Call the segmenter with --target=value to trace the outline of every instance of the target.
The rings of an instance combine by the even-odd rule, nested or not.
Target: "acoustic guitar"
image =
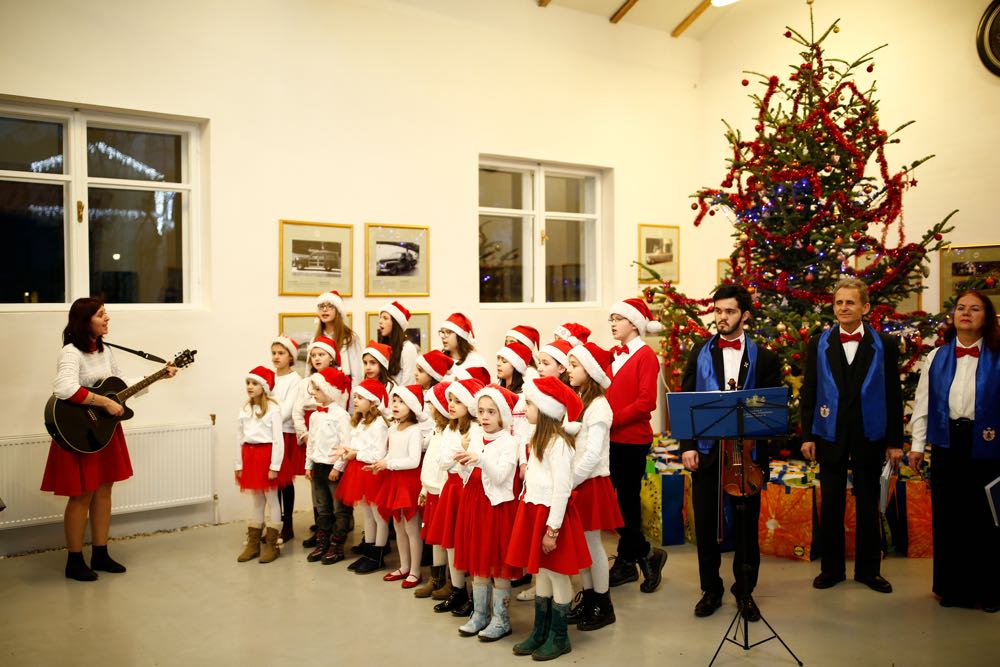
[[[44,418],[46,429],[56,443],[69,452],[89,454],[100,451],[109,443],[118,424],[133,417],[135,413],[125,405],[125,401],[136,393],[167,376],[169,370],[165,367],[159,371],[130,386],[118,377],[112,376],[104,379],[96,387],[85,387],[89,392],[106,397],[122,405],[124,412],[118,416],[112,416],[98,406],[80,404],[51,396],[45,407]],[[177,355],[172,362],[178,369],[192,364],[197,351],[185,350]]]

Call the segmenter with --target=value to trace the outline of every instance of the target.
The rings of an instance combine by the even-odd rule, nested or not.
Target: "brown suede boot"
[[[431,594],[432,599],[442,601],[448,599],[452,593],[453,589],[451,582],[445,577],[441,586],[433,590]]]
[[[431,597],[434,590],[440,588],[443,584],[443,566],[431,566],[431,577],[414,589],[414,597],[423,599]]]
[[[279,532],[277,528],[268,526],[266,529],[262,547],[260,553],[259,563],[269,563],[275,560],[280,554],[277,544],[279,536]]]
[[[261,528],[257,527],[249,527],[247,534],[246,545],[243,551],[238,557],[238,562],[246,562],[259,556],[261,551]]]

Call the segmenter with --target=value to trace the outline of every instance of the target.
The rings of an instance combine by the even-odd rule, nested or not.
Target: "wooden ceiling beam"
[[[671,33],[671,36],[675,38],[679,37],[700,15],[706,11],[711,4],[711,0],[701,0],[700,4],[684,19],[677,25]]]
[[[637,4],[638,0],[626,0],[613,15],[609,19],[611,23],[616,24]]]

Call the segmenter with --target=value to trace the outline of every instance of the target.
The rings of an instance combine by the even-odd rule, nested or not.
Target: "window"
[[[567,303],[594,302],[598,300],[599,264],[596,250],[600,231],[600,175],[599,171],[548,165],[484,160],[479,167],[479,211],[480,303]]]
[[[0,304],[64,304],[82,296],[98,296],[113,304],[153,304],[190,303],[198,277],[192,252],[197,206],[197,149],[200,131],[197,124],[102,113],[21,106],[0,106],[0,226],[9,251],[0,271]]]

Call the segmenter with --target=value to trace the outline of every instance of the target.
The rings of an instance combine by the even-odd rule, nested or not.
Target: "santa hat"
[[[382,383],[374,379],[365,379],[353,388],[353,393],[375,403],[384,414],[388,407],[388,398],[385,387]]]
[[[506,332],[505,337],[513,338],[527,347],[533,352],[537,352],[540,345],[540,336],[538,330],[532,327],[524,325],[518,325]]]
[[[335,341],[325,336],[317,336],[310,344],[308,349],[310,353],[315,347],[328,353],[338,367],[341,363],[341,359],[339,350]]]
[[[601,348],[595,344],[589,342],[584,345],[574,347],[568,355],[575,358],[587,372],[589,376],[603,388],[607,389],[611,383],[610,375],[611,357],[610,352]]]
[[[446,396],[453,396],[465,405],[471,413],[475,413],[476,405],[475,395],[486,385],[475,378],[469,378],[453,382],[447,387]]]
[[[246,374],[245,379],[254,381],[263,387],[265,396],[270,396],[274,388],[275,382],[275,375],[273,371],[262,366],[257,366]]]
[[[317,297],[316,304],[317,308],[324,304],[330,304],[335,308],[342,318],[346,319],[347,315],[346,309],[342,296],[335,290],[321,294]]]
[[[508,428],[511,423],[513,410],[519,397],[514,393],[496,384],[488,384],[476,393],[474,397],[478,405],[479,399],[486,397],[491,399],[496,405],[501,417],[501,424],[503,428]]]
[[[334,399],[337,393],[349,394],[351,387],[351,378],[338,369],[334,368],[327,368],[310,375],[310,382],[330,399]]]
[[[297,356],[299,347],[298,343],[288,336],[283,335],[279,335],[272,340],[271,345],[279,345],[285,348],[288,352],[293,361]]]
[[[629,298],[614,304],[609,312],[622,316],[635,325],[640,335],[644,335],[647,333],[655,334],[663,331],[663,326],[660,322],[653,320],[652,314],[644,300],[637,298]]]
[[[399,384],[392,389],[391,396],[397,396],[407,407],[413,414],[416,421],[422,421],[427,418],[424,409],[423,388],[417,384],[403,386]]]
[[[378,343],[372,339],[362,353],[362,356],[369,355],[376,359],[387,371],[389,367],[389,360],[392,354],[392,349],[389,345]]]
[[[432,406],[444,417],[449,418],[447,390],[452,382],[440,382],[431,389],[429,400]]]
[[[497,352],[497,356],[507,360],[519,374],[524,375],[532,359],[532,355],[531,351],[527,346],[517,342],[513,342],[502,348]]]
[[[587,342],[591,331],[587,328],[577,323],[566,323],[561,326],[556,328],[553,333],[556,338],[568,341],[574,346],[584,345]]]
[[[401,304],[397,301],[393,301],[383,305],[380,310],[380,312],[386,312],[405,330],[409,322],[411,313]]]
[[[454,374],[455,380],[463,380],[474,379],[484,385],[490,384],[491,380],[489,370],[481,366],[471,366],[467,367],[462,367],[455,370]]]
[[[439,350],[431,350],[417,358],[416,365],[421,368],[440,383],[455,363],[453,359]]]
[[[547,354],[557,361],[561,366],[568,367],[568,355],[574,345],[566,340],[559,339],[542,347],[539,352]]]
[[[537,407],[540,413],[552,419],[563,421],[563,428],[567,433],[574,435],[579,432],[581,426],[578,421],[583,408],[581,400],[573,390],[557,378],[553,377],[543,377],[526,381],[524,392],[525,398]]]
[[[441,328],[455,332],[460,337],[464,339],[471,344],[474,343],[474,334],[471,321],[462,313],[453,313],[442,323]]]

